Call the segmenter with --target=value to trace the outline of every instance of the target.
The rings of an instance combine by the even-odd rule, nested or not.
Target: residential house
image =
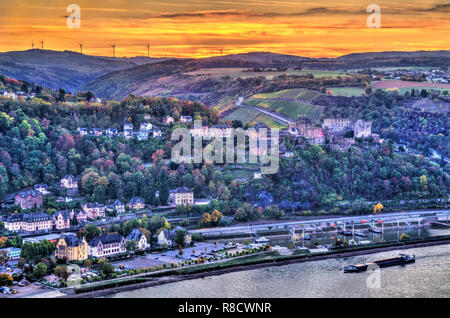
[[[209,127],[206,125],[205,125],[201,127],[195,127],[195,124],[194,127],[190,129],[190,132],[193,137],[209,137]]]
[[[101,218],[105,216],[105,206],[101,204],[97,203],[86,203],[82,205],[82,209],[87,213],[87,218],[90,219],[94,219]]]
[[[22,99],[25,95],[26,97],[26,93],[22,91],[17,91],[14,93],[18,96],[16,97],[22,97]]]
[[[133,197],[128,203],[128,207],[133,210],[141,210],[145,208],[145,204],[141,197]]]
[[[107,128],[105,134],[109,137],[114,137],[118,136],[118,130],[115,128]]]
[[[103,257],[124,253],[126,252],[126,239],[122,235],[114,234],[104,235],[93,238],[89,243],[89,256],[98,258]]]
[[[3,94],[4,97],[10,98],[14,100],[17,99],[17,95],[16,94],[11,92],[6,92],[6,90]]]
[[[167,124],[167,125],[175,123],[174,122],[174,118],[170,116],[167,116],[163,118],[163,123]]]
[[[175,189],[169,191],[169,199],[173,204],[178,205],[193,205],[194,203],[194,196],[192,191],[185,187]]]
[[[288,151],[286,152],[282,155],[286,158],[290,158],[294,157],[294,156],[293,152]]]
[[[192,118],[191,116],[187,116],[181,115],[180,120],[181,123],[192,123]]]
[[[149,131],[152,130],[152,124],[148,122],[143,122],[145,123],[141,123],[140,128],[140,130],[145,130]]]
[[[143,141],[148,140],[150,132],[149,130],[139,130],[141,131],[137,132],[137,138],[139,141]]]
[[[161,231],[158,236],[158,244],[161,246],[165,245],[166,246],[171,246],[175,244],[175,238],[174,233],[170,230],[165,229]]]
[[[4,223],[4,227],[8,230],[13,232],[24,231],[31,232],[36,231],[47,230],[51,230],[53,225],[53,221],[51,216],[43,212],[33,212],[28,214],[23,213],[13,214],[8,217]]]
[[[30,191],[25,191],[17,193],[15,197],[15,204],[19,205],[22,209],[29,209],[37,207],[40,207],[43,203],[43,195],[40,191],[32,190],[28,190]]]
[[[16,260],[20,258],[21,249],[20,248],[10,247],[9,248],[5,248],[0,250],[0,252],[5,254],[8,261],[9,260]]]
[[[292,127],[290,123],[288,130],[288,133],[293,136],[295,136],[299,135],[299,133],[297,127],[293,126]],[[295,125],[294,123],[293,125]]]
[[[199,206],[206,206],[210,204],[211,203],[211,199],[210,199],[204,198],[206,199],[195,199],[194,201],[194,205]]]
[[[48,190],[48,185],[44,184],[35,184],[34,186],[34,190],[38,191],[44,195],[51,193]]]
[[[80,126],[77,130],[78,133],[82,136],[87,135],[88,133],[87,128],[80,128]]]
[[[66,175],[66,176],[62,178],[60,183],[62,188],[71,189],[78,189],[78,184],[76,178],[72,175]]]
[[[127,237],[126,240],[129,241],[135,241],[137,244],[139,250],[145,250],[151,246],[148,243],[147,239],[144,234],[139,231],[138,229],[134,229]]]
[[[102,100],[101,99],[97,97],[94,97],[90,99],[89,102],[92,103],[102,103]]]
[[[162,131],[159,129],[153,129],[153,137],[158,138],[156,137],[161,137],[162,135]]]
[[[125,123],[123,129],[124,127],[124,136],[127,140],[128,139],[134,138],[133,128],[133,124],[131,123]]]
[[[53,221],[55,229],[60,230],[65,229],[69,229],[70,227],[70,213],[67,211],[57,211],[53,216]]]
[[[70,213],[70,220],[73,220],[75,216],[79,225],[80,224],[87,222],[88,218],[88,216],[87,212],[83,211],[84,210],[76,211],[72,210]]]
[[[212,138],[228,138],[232,136],[233,132],[233,128],[230,126],[226,124],[218,124],[211,126],[211,128],[209,130],[209,136]]]
[[[58,259],[65,259],[69,261],[82,261],[88,259],[89,248],[85,238],[78,238],[76,235],[72,234],[70,235],[65,235],[60,237],[56,244],[55,253],[55,257]]]
[[[171,246],[175,244],[176,232],[180,230],[184,231],[186,233],[185,237],[185,241],[186,245],[188,245],[192,242],[192,238],[191,234],[186,231],[183,227],[179,226],[176,227],[176,228],[172,230],[168,230],[166,229],[161,231],[158,236],[158,244],[160,245]]]
[[[92,136],[102,136],[103,134],[103,133],[102,129],[98,128],[92,128],[89,134]]]
[[[110,212],[114,211],[115,210],[118,214],[125,213],[125,207],[123,203],[119,200],[114,200],[116,201],[111,202],[106,206],[106,210]]]
[[[125,123],[123,127],[123,130],[126,131],[131,131],[129,130],[133,131],[134,127],[132,123]]]

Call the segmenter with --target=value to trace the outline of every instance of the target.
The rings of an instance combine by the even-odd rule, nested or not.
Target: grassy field
[[[248,178],[252,178],[253,176],[253,172],[249,170],[239,169],[231,169],[230,172],[233,177],[233,179]]]
[[[256,94],[252,96],[255,99],[266,99],[283,98],[297,100],[302,100],[306,102],[310,102],[311,101],[319,95],[319,92],[306,89],[298,88],[294,89],[289,89],[271,93],[268,93]]]
[[[283,128],[287,125],[282,124],[268,116],[261,113],[255,110],[248,109],[242,108],[237,109],[237,110],[226,116],[221,120],[225,121],[230,120],[230,121],[237,120],[241,121],[243,124],[248,123],[252,126],[257,123],[263,123],[267,124],[270,128]]]
[[[249,123],[252,125],[256,124],[257,123],[265,123],[268,127],[275,128],[279,128],[279,129],[283,128],[287,128],[287,126],[275,120],[274,119],[263,114],[261,114],[251,122]]]
[[[223,122],[229,120],[231,121],[236,120],[240,120],[243,124],[247,122],[253,122],[261,113],[255,110],[243,108],[240,108],[223,118]]]
[[[221,100],[215,105],[211,107],[219,112],[219,114],[220,114],[226,111],[235,106],[235,100],[238,98],[236,97],[226,97]]]
[[[400,67],[377,67],[371,68],[372,70],[383,71],[393,71],[402,69],[403,70],[426,70],[433,69],[433,67],[427,66],[417,66],[411,67],[413,66],[404,67],[398,66]],[[347,71],[351,72],[355,71],[359,71],[364,70],[360,68],[358,69],[350,69]]]
[[[410,90],[413,88],[418,89],[424,89],[431,90],[429,89],[440,90],[450,90],[450,84],[445,84],[425,82],[416,82],[396,80],[385,80],[381,81],[372,82],[371,85],[374,89],[380,88],[382,89],[397,88],[401,89],[406,88]]]
[[[330,87],[332,88],[327,88],[328,91],[331,91],[333,96],[344,96],[348,97],[355,96],[359,96],[364,95],[365,90],[364,88],[356,87]]]
[[[244,72],[245,68],[211,68],[209,69],[203,69],[191,72],[185,73],[186,75],[197,76],[210,76],[218,78],[225,76],[246,78],[253,77],[263,76],[269,79],[281,75],[303,75],[312,73],[315,78],[345,76],[346,73],[337,71],[315,70],[303,70],[299,71],[290,69],[286,71],[282,71],[252,72]]]
[[[293,119],[300,117],[307,117],[314,122],[318,122],[323,111],[323,107],[319,106],[310,105],[299,102],[291,101],[269,100],[259,99],[255,99],[251,98],[245,102],[250,105],[268,108],[273,111],[276,111],[289,117]]]
[[[450,88],[429,87],[428,87],[418,86],[414,86],[416,87],[406,87],[396,88],[398,87],[392,88],[385,88],[385,90],[390,91],[397,91],[401,94],[403,94],[408,91],[409,93],[413,88],[420,93],[421,92],[423,88],[424,89],[429,92],[432,90],[439,91],[440,91],[442,95],[443,90],[444,91],[446,91],[450,92]]]

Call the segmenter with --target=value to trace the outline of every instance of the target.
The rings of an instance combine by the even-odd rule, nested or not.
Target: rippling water
[[[252,297],[256,298],[269,297],[277,298],[294,297],[450,297],[450,244],[432,247],[416,248],[408,250],[384,252],[348,258],[318,261],[244,271],[179,282],[115,294],[110,297],[127,297],[144,298],[189,297],[193,298],[202,297],[222,298],[233,297]],[[401,252],[406,253],[414,253],[416,257],[416,263],[404,266],[398,266],[381,269],[378,281],[374,272],[351,274],[344,274],[342,269],[346,265],[396,256]],[[373,283],[379,281],[380,288]]]

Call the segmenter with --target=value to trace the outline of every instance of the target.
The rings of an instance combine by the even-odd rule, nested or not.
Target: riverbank
[[[352,247],[345,250],[334,250],[327,253],[312,255],[299,254],[295,255],[273,257],[257,260],[250,260],[248,264],[230,264],[230,266],[224,266],[218,263],[198,269],[192,268],[193,273],[181,273],[174,270],[172,274],[165,276],[144,277],[145,282],[138,282],[140,279],[135,280],[131,279],[127,282],[121,282],[122,286],[112,280],[101,287],[97,286],[98,290],[89,291],[88,286],[80,288],[77,292],[67,289],[62,291],[67,295],[64,297],[82,298],[103,297],[111,294],[170,283],[216,275],[220,275],[240,271],[244,271],[262,268],[272,266],[282,266],[290,264],[316,261],[337,258],[351,257],[361,255],[372,254],[381,252],[431,246],[450,244],[450,236],[444,236],[442,237],[435,237],[420,241],[413,240],[409,242],[392,242],[371,246],[364,246]]]

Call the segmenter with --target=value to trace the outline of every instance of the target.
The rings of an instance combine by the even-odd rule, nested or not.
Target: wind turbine
[[[79,43],[80,48],[80,52],[82,55],[83,51],[83,43]]]
[[[33,51],[34,49],[34,45],[35,47],[34,42],[33,40],[31,43]]]
[[[150,46],[151,48],[150,43],[147,43],[147,44],[148,57],[150,57]]]
[[[41,40],[40,44],[41,42],[41,49],[44,50],[44,40]]]
[[[116,44],[115,43],[111,45],[113,49],[113,57],[115,57],[115,52]]]
[[[219,49],[220,53],[221,57],[224,49],[222,48],[221,48]]]

